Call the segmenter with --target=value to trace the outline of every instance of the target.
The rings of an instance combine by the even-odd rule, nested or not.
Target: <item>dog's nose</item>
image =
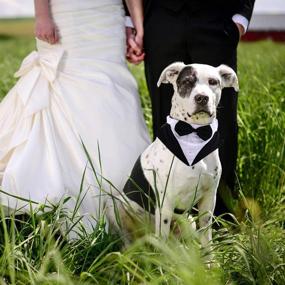
[[[208,103],[209,99],[209,97],[204,95],[199,95],[201,94],[197,95],[194,97],[196,103],[202,106],[204,106]]]

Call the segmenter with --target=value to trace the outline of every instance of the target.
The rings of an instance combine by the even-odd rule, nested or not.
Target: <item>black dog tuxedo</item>
[[[161,141],[169,151],[186,165],[192,167],[219,147],[219,133],[217,130],[217,123],[216,119],[211,125],[197,127],[183,121],[179,121],[168,117],[166,122],[161,128],[157,139]],[[130,177],[126,183],[123,190],[127,197],[138,204],[147,211],[154,214],[155,210],[156,196],[155,191],[146,179],[141,163],[141,155],[136,162],[131,173]],[[176,209],[173,211],[177,214],[181,214],[190,209]],[[191,146],[193,151],[191,154]]]

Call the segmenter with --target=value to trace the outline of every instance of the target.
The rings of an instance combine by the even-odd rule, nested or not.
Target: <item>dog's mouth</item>
[[[212,113],[208,110],[203,110],[199,109],[201,110],[197,110],[193,113],[186,112],[189,119],[189,122],[200,125],[210,124],[215,117],[215,113]]]
[[[200,116],[205,117],[210,117],[210,119],[213,115],[213,113],[212,113],[208,110],[198,110],[191,115],[193,116],[197,116],[195,117],[199,116],[200,118]],[[189,115],[188,112],[187,114]]]

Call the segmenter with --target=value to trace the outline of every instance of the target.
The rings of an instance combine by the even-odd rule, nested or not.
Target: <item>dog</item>
[[[186,213],[197,205],[201,247],[209,245],[212,239],[212,232],[211,228],[212,218],[216,200],[216,194],[222,170],[218,153],[219,141],[218,122],[216,118],[218,104],[220,100],[222,88],[231,87],[238,91],[238,79],[234,70],[224,64],[217,67],[201,64],[194,64],[186,65],[181,62],[175,62],[164,69],[157,83],[158,87],[162,84],[172,84],[174,91],[170,114],[167,118],[167,123],[161,127],[159,135],[152,144],[148,146],[138,159],[124,188],[124,193],[109,201],[106,212],[110,225],[121,231],[126,244],[131,242],[137,226],[136,219],[148,212],[155,227],[155,234],[166,239],[169,234],[171,224],[175,215]]]

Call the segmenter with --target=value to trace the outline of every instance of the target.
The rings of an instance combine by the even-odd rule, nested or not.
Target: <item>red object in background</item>
[[[277,42],[285,42],[285,31],[248,31],[242,38],[241,40],[246,41],[256,41],[261,40],[270,39]]]

